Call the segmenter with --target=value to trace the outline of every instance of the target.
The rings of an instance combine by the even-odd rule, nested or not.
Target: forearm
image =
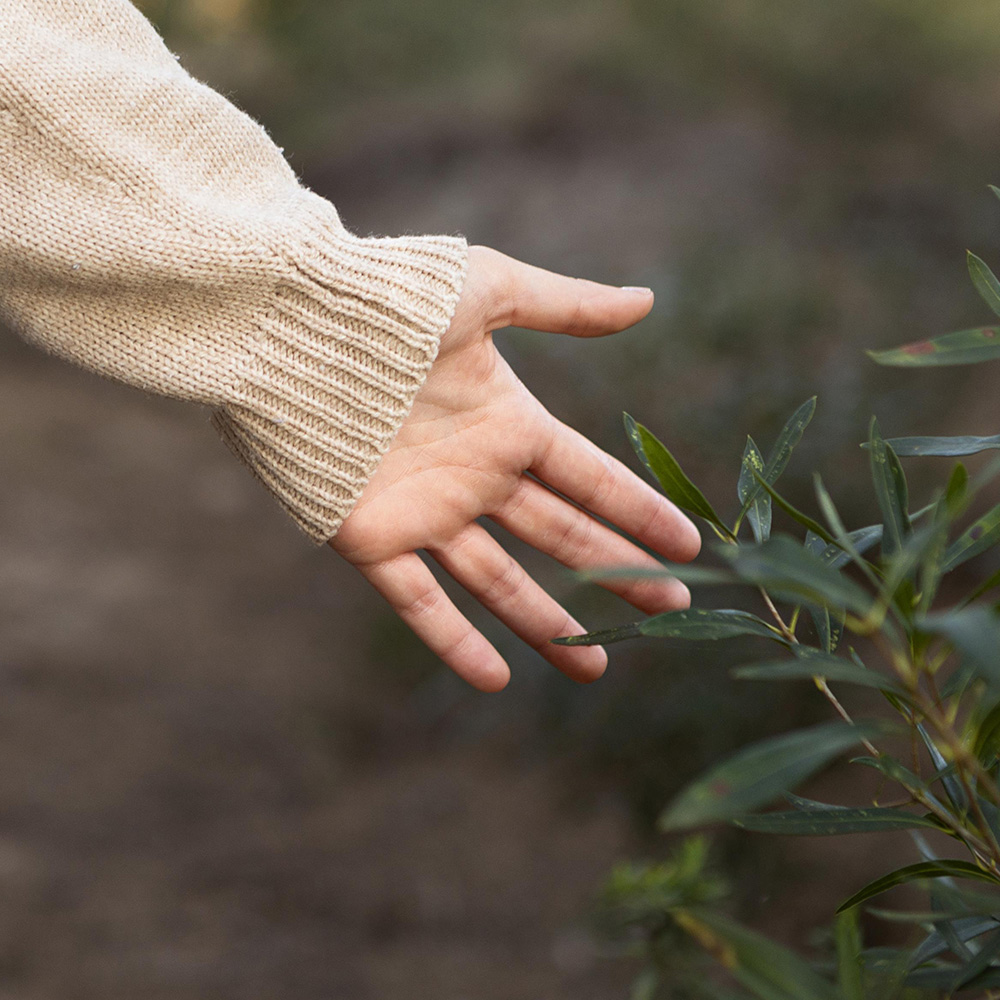
[[[27,338],[97,372],[151,391],[208,404],[225,438],[316,541],[331,537],[345,517],[412,404],[452,314],[465,272],[465,242],[454,238],[358,239],[345,231],[332,205],[303,188],[262,128],[181,69],[148,23],[126,0],[6,0],[0,8],[0,317]]]

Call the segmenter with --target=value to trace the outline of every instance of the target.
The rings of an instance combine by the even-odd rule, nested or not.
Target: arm
[[[359,239],[345,231],[332,205],[303,188],[260,126],[183,71],[147,21],[125,0],[5,0],[0,6],[0,318],[27,339],[95,371],[150,391],[209,405],[223,437],[317,543],[335,534],[410,408],[455,308],[466,265],[466,244],[455,238]]]
[[[303,188],[261,127],[184,72],[128,0],[5,0],[0,7],[0,317],[28,339],[85,367],[144,389],[210,405],[222,436],[316,542],[328,541],[382,593],[417,634],[460,675],[485,691],[504,686],[508,667],[480,633],[455,609],[416,552],[423,548],[487,607],[558,667],[577,680],[593,680],[607,664],[603,649],[551,647],[549,638],[581,629],[476,522],[484,515],[575,569],[612,563],[651,564],[652,558],[590,515],[599,515],[672,559],[694,557],[698,533],[676,508],[618,463],[550,416],[517,379],[494,349],[490,332],[509,323],[589,337],[622,329],[644,316],[653,302],[649,290],[620,290],[549,274],[455,238],[358,239],[345,231],[332,205]],[[646,612],[686,606],[688,593],[678,582],[646,582],[612,586]]]

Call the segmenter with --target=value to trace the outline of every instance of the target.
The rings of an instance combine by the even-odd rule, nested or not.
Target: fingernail
[[[628,292],[643,294],[645,295],[652,294],[652,289],[647,287],[633,286],[622,286],[621,290]]]

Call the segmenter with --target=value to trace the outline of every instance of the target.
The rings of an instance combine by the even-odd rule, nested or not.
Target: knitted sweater
[[[50,351],[100,373],[149,391],[208,405],[224,439],[315,541],[326,541],[337,531],[411,407],[458,301],[466,264],[466,243],[452,237],[358,238],[345,230],[332,204],[303,188],[262,128],[216,93],[189,76],[129,0],[0,0],[0,322]]]

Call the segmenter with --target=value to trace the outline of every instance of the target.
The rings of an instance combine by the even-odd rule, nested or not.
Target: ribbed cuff
[[[228,445],[276,497],[305,532],[317,543],[326,542],[338,531],[408,413],[437,353],[440,338],[450,324],[465,277],[468,250],[464,240],[452,237],[356,238],[331,225],[319,224],[289,253],[289,271],[279,284],[271,309],[259,319],[256,337],[239,369],[231,403],[214,413],[213,422]]]

